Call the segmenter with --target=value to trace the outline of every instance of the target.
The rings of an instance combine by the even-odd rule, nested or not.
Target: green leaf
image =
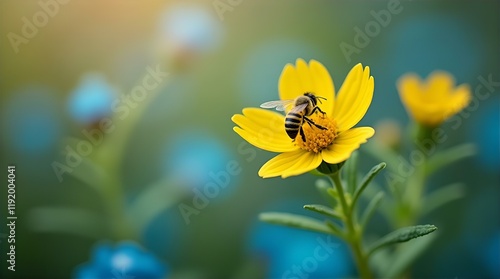
[[[462,159],[473,156],[478,152],[474,144],[467,143],[469,144],[462,144],[437,153],[434,156],[430,157],[426,165],[425,175],[429,176],[438,170],[450,164]]]
[[[329,189],[332,189],[332,187],[327,180],[323,179],[318,179],[317,181],[316,179],[315,185],[317,189],[321,195],[330,205],[335,206],[336,202],[336,200],[328,193]]]
[[[393,220],[394,208],[395,204],[394,200],[394,196],[386,193],[382,186],[375,181],[370,182],[370,187],[365,188],[363,195],[359,198],[367,202],[367,206],[361,215],[360,220],[362,221],[367,212],[368,209],[371,205],[376,196],[381,192],[384,192],[383,202],[378,203],[375,209],[387,222],[391,223],[391,220]],[[368,224],[370,220],[367,220],[366,225]]]
[[[329,226],[324,223],[312,218],[305,216],[293,214],[286,213],[272,212],[266,212],[259,215],[260,220],[268,223],[286,226],[303,229],[324,233],[329,234],[333,234],[334,232]]]
[[[88,185],[94,188],[100,192],[105,183],[104,182],[106,179],[106,174],[104,170],[99,166],[90,160],[91,159],[84,158],[81,163],[81,164],[71,169],[74,170],[70,174],[74,177]]]
[[[422,211],[422,215],[428,214],[440,207],[452,201],[462,198],[465,194],[465,189],[463,184],[459,183],[455,183],[447,186],[441,187],[427,195],[426,200],[422,203],[424,206]]]
[[[162,179],[146,187],[143,191],[133,202],[128,209],[127,213],[131,220],[134,220],[134,226],[143,229],[159,214],[180,201],[186,194],[185,188],[174,184],[170,179]]]
[[[101,168],[98,164],[94,163],[89,157],[82,157],[82,161],[74,167],[70,167],[70,171],[68,171],[68,174],[80,181],[93,188],[98,192],[102,192],[104,185],[105,187],[106,174],[105,170]],[[76,149],[77,144],[84,140],[77,138],[69,137],[63,140],[63,144],[72,148]],[[66,150],[64,149],[61,151],[63,156],[66,156]]]
[[[437,227],[433,225],[416,225],[418,226],[404,227],[392,232],[381,238],[371,245],[369,249],[368,255],[383,247],[394,244],[408,241],[412,239],[426,235],[435,231]]]
[[[39,232],[60,233],[65,233],[92,238],[101,238],[105,236],[106,230],[106,226],[102,214],[88,211],[83,209],[63,207],[39,207],[30,211],[28,218],[28,225],[34,230]]]
[[[386,163],[382,162],[371,169],[364,178],[361,184],[356,190],[354,194],[353,199],[351,205],[352,208],[354,208],[356,203],[363,191],[368,185],[371,181],[380,171],[386,167]]]
[[[341,227],[334,223],[327,220],[326,222],[325,222],[328,227],[332,230],[334,235],[338,236],[338,237],[343,239],[347,239],[346,235]]]
[[[328,188],[330,189],[327,189],[327,192],[330,197],[336,201],[338,201],[339,197],[339,195],[336,189],[332,188]]]
[[[106,169],[111,169],[115,170],[119,169],[121,164],[125,161],[124,155],[131,138],[131,134],[150,107],[151,103],[157,100],[157,96],[165,90],[165,87],[171,79],[170,73],[166,73],[167,76],[159,79],[159,82],[157,87],[147,92],[147,96],[144,100],[137,102],[133,109],[131,109],[124,119],[118,114],[111,115],[111,122],[119,124],[115,129],[106,135],[104,140],[100,145],[96,161],[99,161],[99,164],[106,166]],[[142,77],[136,80],[135,84],[142,84]],[[116,97],[123,97],[126,93],[119,91],[120,96]]]
[[[349,158],[345,164],[344,169],[345,174],[346,178],[347,190],[350,194],[354,194],[357,184],[357,174],[358,174],[357,170],[358,154],[359,154],[357,151],[352,153],[350,158]]]
[[[383,193],[385,192],[378,192],[372,199],[368,205],[367,206],[361,218],[361,222],[360,223],[362,228],[365,228],[378,207],[379,207],[380,203],[383,199],[385,194]]]
[[[374,272],[377,276],[377,278],[389,278],[386,274],[388,270],[392,263],[392,254],[390,250],[388,249],[383,249],[370,256],[370,265],[373,269]],[[394,278],[396,277],[391,277]]]
[[[326,206],[322,205],[313,204],[311,205],[303,205],[304,209],[310,210],[333,218],[342,220],[344,218],[338,212]]]

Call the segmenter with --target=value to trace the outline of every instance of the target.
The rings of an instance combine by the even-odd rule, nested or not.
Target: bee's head
[[[304,92],[304,96],[305,96],[309,98],[310,98],[314,105],[316,105],[318,100],[321,104],[322,103],[321,99],[326,100],[326,98],[319,96],[317,96],[310,92],[306,92],[305,94]]]

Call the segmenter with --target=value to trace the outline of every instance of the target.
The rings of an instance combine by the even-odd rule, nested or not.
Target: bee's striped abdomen
[[[302,114],[292,112],[287,114],[285,121],[285,128],[286,132],[291,139],[295,139],[297,135],[302,124],[303,118]]]

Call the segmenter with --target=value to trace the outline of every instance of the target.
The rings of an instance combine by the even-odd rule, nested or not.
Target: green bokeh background
[[[182,78],[189,86],[179,92],[165,85],[155,101],[151,102],[127,139],[120,171],[125,191],[131,199],[146,187],[164,176],[164,149],[181,131],[200,131],[199,138],[214,138],[225,146],[230,158],[239,162],[241,174],[233,178],[226,193],[215,199],[185,226],[176,205],[156,221],[167,224],[170,232],[164,236],[172,247],[161,255],[175,272],[194,272],[204,274],[204,278],[232,278],[253,261],[247,251],[249,235],[259,213],[283,202],[299,200],[303,203],[320,203],[321,199],[313,187],[316,178],[310,174],[283,180],[279,178],[262,180],[256,172],[273,154],[255,149],[256,159],[246,161],[249,155],[238,153],[238,146],[244,141],[232,131],[231,116],[245,107],[254,107],[265,101],[277,99],[277,82],[282,66],[299,58],[320,60],[332,74],[337,91],[350,68],[358,62],[369,65],[375,80],[375,91],[372,106],[360,124],[372,126],[387,118],[395,119],[404,127],[409,120],[396,92],[395,81],[405,72],[415,72],[424,77],[435,69],[443,69],[453,74],[459,83],[469,83],[473,89],[479,84],[478,77],[492,76],[494,81],[500,79],[499,1],[419,1],[401,2],[402,12],[392,17],[389,23],[348,61],[340,49],[341,42],[354,44],[355,26],[362,28],[374,18],[370,12],[386,9],[386,1],[258,1],[244,0],[231,11],[225,12],[220,22],[223,35],[217,48],[197,58],[189,68],[166,82],[175,83]],[[0,238],[2,278],[69,278],[75,266],[87,261],[96,239],[59,233],[34,232],[27,220],[31,210],[41,206],[71,206],[88,208],[99,212],[102,208],[91,189],[66,174],[64,182],[58,181],[51,166],[67,136],[80,137],[81,127],[68,116],[67,98],[86,72],[102,72],[109,82],[123,92],[128,92],[143,74],[146,66],[160,64],[168,70],[169,64],[156,44],[158,23],[164,11],[177,2],[170,1],[69,1],[16,55],[7,37],[8,32],[20,33],[23,17],[30,17],[40,9],[36,1],[1,0],[0,83],[2,113],[18,90],[30,85],[45,86],[55,94],[54,108],[63,128],[56,142],[47,152],[32,154],[13,149],[7,126],[17,121],[2,115],[1,168],[14,163],[17,167],[17,272],[7,272],[5,259],[6,241]],[[487,278],[491,275],[485,265],[484,252],[490,238],[500,234],[499,181],[499,87],[497,86],[489,99],[481,102],[459,129],[451,129],[450,124],[443,124],[450,138],[443,147],[465,142],[474,142],[479,145],[479,156],[453,165],[431,179],[430,188],[461,180],[468,186],[465,198],[447,205],[422,223],[432,222],[440,227],[439,242],[412,268],[415,278]],[[376,161],[361,150],[361,171],[367,171]],[[219,20],[212,1],[194,1],[212,13]],[[382,219],[371,224],[374,231],[384,233],[388,226]],[[2,207],[0,218],[5,219],[6,189],[0,193]],[[484,133],[484,123],[490,123],[492,132]],[[491,138],[492,145],[484,145],[484,137]]]

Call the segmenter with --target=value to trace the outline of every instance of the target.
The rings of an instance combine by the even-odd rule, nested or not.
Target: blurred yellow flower
[[[439,125],[450,117],[457,113],[467,106],[471,98],[470,87],[466,83],[455,88],[455,82],[453,76],[446,72],[440,71],[436,71],[431,74],[426,81],[422,81],[416,74],[407,74],[400,78],[397,85],[401,100],[410,116],[414,118],[417,122],[427,126],[434,127]]]
[[[311,60],[308,65],[303,59],[297,59],[296,65],[288,64],[284,67],[279,80],[279,95],[281,100],[292,100],[310,91],[316,96],[326,98],[317,104],[325,114],[316,113],[308,117],[314,122],[328,129],[323,130],[304,122],[302,126],[306,141],[299,135],[293,140],[285,132],[285,116],[273,111],[256,108],[243,108],[243,114],[237,114],[232,117],[232,121],[238,126],[234,127],[234,131],[251,144],[264,150],[281,153],[264,164],[259,171],[259,175],[264,178],[280,176],[284,178],[302,174],[315,169],[324,161],[330,164],[340,163],[348,159],[352,152],[374,135],[374,129],[370,127],[363,127],[353,128],[363,117],[368,109],[372,100],[374,87],[374,80],[370,73],[369,67],[363,68],[361,64],[354,66],[348,75],[337,96],[335,96],[333,80],[325,67],[317,61]]]

